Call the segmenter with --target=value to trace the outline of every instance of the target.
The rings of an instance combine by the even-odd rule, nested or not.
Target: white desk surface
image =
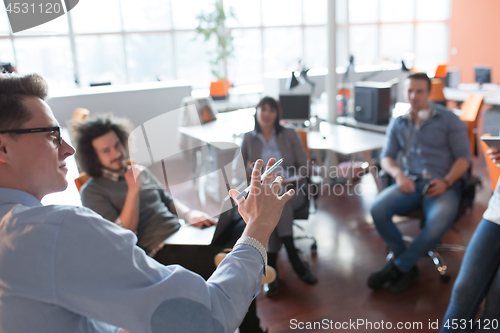
[[[385,135],[371,132],[361,129],[338,125],[330,124],[326,122],[321,122],[319,132],[312,131],[308,132],[308,145],[310,149],[324,149],[347,155],[381,149],[385,142]],[[217,120],[200,126],[189,126],[179,127],[179,132],[202,141],[210,143],[219,147],[218,143],[226,143],[219,145],[221,149],[229,148],[233,148],[234,145],[227,146],[227,143],[241,145],[242,134],[254,130],[254,117],[255,109],[251,108],[217,115]]]
[[[384,146],[386,140],[385,135],[355,128],[323,122],[320,125],[320,129],[318,132],[314,131],[308,132],[308,145],[310,149],[318,149],[327,150],[346,155],[367,152],[380,149]]]
[[[255,123],[254,120],[255,108],[249,108],[231,112],[217,114],[217,120],[198,126],[183,126],[178,128],[179,132],[201,141],[210,143],[222,149],[231,148],[216,143],[235,143],[239,145],[241,144],[242,136],[244,133],[252,131]]]
[[[479,89],[479,84],[473,83],[475,84],[462,84],[457,87],[459,88],[453,88],[445,87],[444,90],[445,99],[462,102],[468,98],[471,93],[475,93],[480,94],[484,96],[484,103],[492,105],[500,105],[500,85],[490,84],[485,84]]]

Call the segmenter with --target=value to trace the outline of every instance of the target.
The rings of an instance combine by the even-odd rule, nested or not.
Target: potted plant
[[[213,11],[208,13],[201,12],[197,17],[199,23],[196,29],[198,33],[204,36],[205,41],[209,40],[214,34],[217,40],[217,45],[215,57],[209,61],[212,67],[211,73],[216,77],[217,81],[211,83],[210,90],[210,95],[215,99],[226,99],[230,85],[228,78],[228,66],[227,62],[229,57],[233,54],[234,49],[233,42],[233,38],[230,30],[225,27],[226,14],[224,8],[222,0],[215,0]],[[231,7],[228,11],[229,17],[236,18]]]

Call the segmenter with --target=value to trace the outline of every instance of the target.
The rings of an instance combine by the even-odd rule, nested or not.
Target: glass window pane
[[[2,9],[0,9],[0,30],[0,35],[9,35],[9,34],[11,30],[10,26],[10,22],[8,20],[7,12]],[[0,8],[1,8],[2,5],[0,5]]]
[[[349,0],[348,6],[349,16],[349,23],[374,23],[378,21],[379,4],[378,0]]]
[[[378,29],[376,25],[364,25],[362,26],[351,26],[349,32],[349,40],[350,52],[354,57],[354,61],[355,65],[367,65],[376,64],[378,61]]]
[[[337,37],[336,44],[336,60],[337,66],[347,66],[349,62],[349,57],[347,47],[347,39],[348,37],[346,31],[344,27],[339,27],[337,28],[336,39]],[[325,65],[326,68],[328,64],[328,60],[326,58],[326,67]],[[327,55],[326,51],[325,53],[325,57]]]
[[[79,36],[75,37],[81,86],[83,87],[88,86],[92,83],[97,83],[110,82],[113,84],[120,84],[127,83],[126,78],[125,63],[123,51],[122,35],[101,35],[99,36]]]
[[[264,30],[264,72],[288,70],[295,70],[299,60],[303,58],[302,49],[302,39],[301,28],[269,28]]]
[[[380,0],[380,22],[406,22],[413,21],[414,17],[415,7],[414,0]]]
[[[388,60],[396,62],[400,62],[403,58],[404,54],[408,52],[413,52],[414,42],[414,28],[413,24],[387,24],[385,25],[381,25],[380,30],[380,55],[383,60]]]
[[[449,36],[447,23],[419,23],[416,28],[416,41],[415,66],[418,71],[434,71],[439,64],[448,63],[448,54]]]
[[[234,45],[234,50],[233,57],[230,57],[228,62],[229,80],[236,86],[246,84],[254,84],[262,82],[262,56],[261,33],[259,29],[233,29]]]
[[[62,15],[48,22],[32,28],[16,33],[15,36],[29,35],[52,34],[67,34],[69,30],[68,27],[68,21],[66,15]],[[64,10],[61,5],[60,11],[63,12]]]
[[[202,12],[207,14],[212,12],[216,9],[213,1],[199,0],[171,0],[172,12],[173,28],[178,30],[187,29],[195,29],[198,25],[197,16],[201,14]]]
[[[224,0],[224,5],[227,19],[226,20],[226,27],[257,27],[261,25],[260,5],[260,1],[252,1],[230,0]],[[236,19],[230,17],[229,15],[231,7],[235,15]]]
[[[75,33],[110,32],[116,32],[121,31],[121,27],[120,8],[118,0],[86,0],[84,1],[79,1],[77,5],[68,13],[71,15],[73,26]]]
[[[262,16],[264,26],[277,26],[300,25],[302,24],[301,11],[302,11],[301,4],[300,0],[266,0],[262,2]]]
[[[327,68],[327,55],[328,51],[327,38],[327,27],[308,27],[304,29],[305,41],[305,50],[304,65],[308,68]],[[339,44],[337,41],[337,45]]]
[[[303,2],[304,10],[303,14],[304,16],[304,24],[308,25],[312,25],[327,24],[327,0],[309,0]]]
[[[12,47],[12,43],[10,39],[8,38],[0,38],[0,62],[9,62],[15,66],[15,62],[14,55]]]
[[[48,82],[50,88],[70,88],[75,86],[74,81],[74,72],[70,46],[70,42],[68,37],[52,37],[37,37],[15,38],[14,45],[18,62],[16,66],[19,73],[29,73],[34,72],[43,76]]]
[[[450,0],[417,0],[416,19],[419,21],[446,20],[450,18],[451,5]]]
[[[137,31],[160,30],[171,30],[171,18],[169,1],[161,0],[143,0],[139,1],[133,0],[121,0],[121,6],[123,18],[124,30],[127,31]]]
[[[175,79],[172,46],[172,36],[168,33],[156,33],[154,34],[131,34],[126,36],[126,43],[127,61],[130,81],[131,83],[140,82],[150,82],[160,80],[170,80]]]
[[[176,32],[174,36],[176,56],[177,66],[177,78],[183,80],[190,80],[192,84],[193,88],[208,88],[211,82],[217,79],[211,74],[212,67],[209,62],[215,58],[216,43],[215,38],[206,41],[200,36],[194,32]]]

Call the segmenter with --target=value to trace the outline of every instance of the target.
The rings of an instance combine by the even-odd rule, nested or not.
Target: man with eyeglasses
[[[231,252],[208,281],[179,266],[162,266],[135,245],[137,239],[134,233],[124,229],[85,208],[70,206],[43,206],[40,201],[47,194],[63,190],[67,187],[65,159],[76,151],[61,138],[59,125],[45,99],[47,95],[47,83],[37,74],[22,75],[0,74],[0,332],[118,332],[118,327],[137,332],[233,332],[241,321],[252,299],[260,287],[260,282],[266,263],[265,245],[277,223],[284,205],[294,194],[292,189],[281,197],[277,195],[282,179],[273,180],[270,176],[260,181],[262,161],[257,162],[252,177],[252,189],[248,197],[238,200],[239,210],[247,225],[242,237]],[[232,189],[230,193],[234,199],[240,194]]]

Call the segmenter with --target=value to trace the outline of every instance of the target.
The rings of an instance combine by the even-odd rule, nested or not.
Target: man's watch
[[[451,186],[454,184],[449,181],[445,179],[442,180],[445,182],[447,189],[451,187]]]

